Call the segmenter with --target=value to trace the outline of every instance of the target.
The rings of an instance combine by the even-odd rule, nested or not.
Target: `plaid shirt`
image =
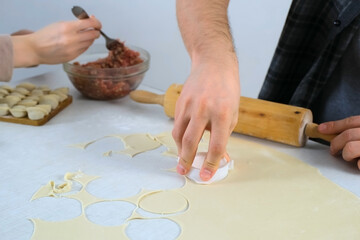
[[[358,29],[360,25],[360,0],[293,0],[285,25],[265,80],[258,98],[309,108],[320,92],[330,77],[355,33]]]

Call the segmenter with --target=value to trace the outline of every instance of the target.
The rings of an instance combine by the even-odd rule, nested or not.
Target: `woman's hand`
[[[331,142],[330,148],[330,152],[332,155],[341,154],[345,161],[351,161],[356,160],[359,170],[360,168],[360,159],[359,161],[360,155],[360,116],[353,116],[348,118],[337,121],[333,121],[320,124],[318,128],[319,132],[325,134],[339,134]]]
[[[40,30],[33,33],[21,36],[12,36],[14,51],[14,67],[25,67],[40,64],[56,64],[69,61],[75,58],[88,49],[94,41],[96,39],[100,36],[99,29],[101,29],[101,23],[94,17],[87,19],[53,23]]]

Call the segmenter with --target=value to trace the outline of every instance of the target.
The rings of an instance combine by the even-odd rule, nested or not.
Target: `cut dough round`
[[[154,192],[144,195],[139,201],[139,207],[146,211],[153,213],[162,214],[171,214],[178,213],[184,211],[188,208],[189,204],[187,199],[181,194],[177,192],[173,191],[157,191],[159,192]]]
[[[207,181],[203,181],[200,177],[200,171],[207,154],[206,152],[198,152],[196,155],[192,165],[192,167],[187,175],[187,179],[188,178],[194,182],[200,184],[209,184],[223,180],[227,176],[229,171],[233,168],[233,159],[228,162],[225,158],[221,159],[219,168],[211,179]]]

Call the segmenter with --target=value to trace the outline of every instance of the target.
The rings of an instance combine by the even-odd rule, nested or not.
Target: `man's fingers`
[[[182,141],[182,148],[180,156],[179,163],[177,167],[177,171],[181,174],[187,174],[191,168],[193,162],[197,151],[198,145],[203,134],[205,127],[205,123],[198,119],[192,119],[189,123],[187,128],[183,136]]]
[[[212,127],[208,152],[200,173],[200,176],[202,180],[207,181],[211,179],[216,172],[219,166],[221,158],[223,158],[226,153],[226,148],[227,140],[229,136],[229,132],[227,129],[229,128],[222,126],[224,125],[214,125],[217,126],[216,128]]]
[[[185,113],[181,113],[180,115],[179,113],[177,118],[175,118],[173,130],[172,131],[172,135],[175,142],[177,146],[178,152],[178,156],[182,155],[181,154],[182,146],[182,142],[183,136],[186,130],[190,120],[189,118],[185,116]]]
[[[356,128],[352,129],[346,130],[337,136],[331,141],[330,150],[331,154],[333,154],[333,155],[337,153],[343,149],[347,143],[354,141],[360,140],[360,128]]]
[[[319,129],[320,132],[324,134],[337,134],[342,132],[348,129],[360,127],[360,116],[351,116],[353,117],[346,118],[341,120],[328,122],[320,124],[318,129]]]
[[[351,141],[353,142],[348,142],[345,146],[342,153],[343,159],[347,161],[351,161],[360,157],[360,141]]]

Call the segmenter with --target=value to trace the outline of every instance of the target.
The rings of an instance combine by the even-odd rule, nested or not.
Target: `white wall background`
[[[175,0],[104,0],[100,1],[92,0],[81,1],[69,0],[0,0],[0,34],[10,33],[22,29],[37,30],[52,22],[75,19],[71,12],[72,6],[77,5],[82,6],[88,13],[96,16],[102,23],[104,32],[110,36],[124,40],[129,44],[136,45],[148,50],[151,55],[151,66],[143,83],[165,91],[171,83],[184,83],[190,69],[190,61],[183,44],[176,20],[175,9]],[[230,22],[237,51],[239,58],[240,74],[243,96],[256,97],[262,84],[283,26],[290,5],[292,0],[232,0],[229,9]],[[56,69],[61,69],[61,65],[55,66],[41,66],[31,69],[15,69],[13,81],[19,80],[27,76],[35,75]],[[96,42],[105,42],[102,38]]]

